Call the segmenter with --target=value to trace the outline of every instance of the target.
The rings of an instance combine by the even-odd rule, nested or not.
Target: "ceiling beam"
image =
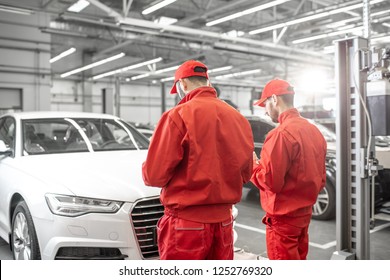
[[[250,0],[238,0],[232,1],[233,3],[226,5],[221,5],[219,8],[209,9],[209,7],[213,1],[211,0],[207,3],[207,8],[206,6],[207,11],[203,11],[193,16],[189,17],[187,17],[177,22],[176,24],[182,25],[193,21],[201,18],[204,19],[208,18],[208,16],[219,13],[220,12],[227,9],[232,8],[233,8],[242,4],[249,1]]]
[[[275,45],[276,44],[280,43],[279,42],[286,32],[288,28],[288,26],[287,26],[283,28],[282,29],[279,34],[279,36],[278,34],[274,40]],[[306,1],[307,0],[301,0],[300,4],[298,6],[295,10],[293,15],[296,16],[299,12]],[[276,32],[278,31],[274,30],[274,34],[276,34]],[[276,10],[276,7],[275,8]]]
[[[298,61],[311,64],[321,65],[326,67],[333,68],[334,64],[332,61],[323,59],[324,56],[321,52],[322,58],[316,58],[293,54],[284,53],[281,57],[280,52],[276,51],[250,47],[244,46],[240,46],[236,44],[222,43],[218,42],[214,44],[214,48],[222,50],[235,51],[250,54],[254,54],[271,57],[288,60]]]
[[[123,0],[123,16],[126,17],[127,17],[130,10],[131,6],[133,2],[133,0]]]
[[[158,30],[161,32],[171,32],[195,36],[198,36],[193,39],[198,40],[202,38],[209,38],[216,39],[222,41],[226,41],[244,45],[251,45],[279,51],[279,56],[282,57],[287,53],[295,53],[304,54],[308,56],[315,57],[323,57],[323,55],[317,52],[299,49],[286,46],[278,45],[268,42],[245,38],[239,37],[232,37],[224,35],[219,33],[196,29],[189,28],[180,26],[172,25],[165,26],[160,24],[149,21],[139,19],[129,18],[125,18],[119,21],[124,25],[136,26],[145,28]]]
[[[49,0],[45,1],[43,0],[42,3],[41,7],[44,11],[54,0]]]
[[[110,16],[116,18],[120,18],[123,16],[111,8],[109,7],[97,0],[88,0],[91,4],[107,13],[109,17]]]

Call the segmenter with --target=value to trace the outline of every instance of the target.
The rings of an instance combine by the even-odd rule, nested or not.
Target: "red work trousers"
[[[164,215],[159,221],[157,225],[157,232],[159,251],[161,260],[233,260],[233,220],[231,218],[223,222],[215,223],[202,223],[190,221],[167,215]]]
[[[266,233],[267,255],[270,260],[306,260],[308,252],[309,240],[308,231],[310,220],[310,216],[302,218],[288,218],[284,217],[278,218],[266,216],[261,220],[266,226]]]

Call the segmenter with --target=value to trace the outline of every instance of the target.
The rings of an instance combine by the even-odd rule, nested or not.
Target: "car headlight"
[[[46,194],[45,197],[48,205],[52,213],[58,215],[65,216],[74,217],[90,213],[116,213],[120,209],[124,202],[120,202],[105,200],[81,197],[55,194]]]

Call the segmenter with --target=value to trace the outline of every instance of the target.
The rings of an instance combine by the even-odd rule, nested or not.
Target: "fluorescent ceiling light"
[[[131,77],[131,80],[136,80],[144,78],[149,76],[163,73],[176,70],[179,66],[180,65],[176,65],[176,66],[166,68],[154,71],[154,72],[147,73],[136,76]]]
[[[136,76],[131,77],[131,80],[136,80],[144,78],[150,76],[162,73],[176,70],[179,66],[178,64],[177,66],[175,66],[158,70],[153,72],[143,74]]]
[[[219,19],[211,21],[206,23],[206,26],[211,26],[227,21],[253,13],[272,7],[291,1],[292,0],[277,0],[271,2],[254,7],[240,12],[235,13],[231,15],[223,17]]]
[[[161,16],[161,17],[153,21],[156,23],[163,25],[170,25],[177,22],[178,20],[179,19],[169,17]]]
[[[177,70],[175,69],[179,68],[180,65],[175,65],[177,66],[174,66],[158,70],[157,70],[153,73],[158,74],[162,73]]]
[[[73,47],[69,49],[50,59],[49,62],[52,63],[57,61],[75,52],[77,50]]]
[[[164,0],[142,11],[142,14],[145,15],[149,14],[168,5],[171,4],[177,0]]]
[[[326,34],[321,34],[313,36],[300,39],[294,40],[291,42],[294,44],[298,44],[311,41],[317,40],[328,37],[328,35]]]
[[[61,74],[61,78],[64,78],[77,73],[87,70],[92,68],[109,62],[120,58],[126,55],[123,52],[121,53],[108,58],[98,61],[88,65],[84,66],[80,68],[75,69],[71,71]]]
[[[137,75],[139,76],[134,76],[129,79],[133,80],[136,80],[144,78],[150,76],[150,73],[144,73],[146,74]]]
[[[364,28],[361,26],[349,29],[332,32],[321,34],[313,36],[295,40],[292,41],[293,44],[298,44],[302,43],[316,40],[324,38],[331,37],[343,34],[357,32],[357,31],[361,31]]]
[[[86,8],[90,3],[88,1],[84,0],[78,0],[77,2],[70,6],[67,10],[67,11],[74,12],[78,13],[79,12]]]
[[[209,70],[208,73],[213,73],[218,72],[225,71],[229,70],[233,68],[233,66],[224,66],[226,67],[222,67]]]
[[[169,78],[164,78],[159,81],[162,82],[173,81],[174,79],[174,77],[167,77]]]
[[[323,12],[318,14],[314,14],[309,16],[304,17],[278,24],[262,28],[250,31],[248,34],[253,35],[269,31],[283,27],[295,25],[296,24],[305,22],[310,21],[316,19],[323,18],[332,15],[352,10],[363,7],[363,3],[358,3],[360,4],[356,4],[349,6],[343,7],[329,11]],[[374,1],[370,1],[370,5],[372,5],[380,3],[388,0],[372,0]]]
[[[388,34],[387,34],[373,38],[370,39],[371,43],[384,42],[382,41],[389,42],[390,40],[390,35]]]
[[[372,18],[374,16],[382,15],[390,12],[390,9],[386,10],[373,13],[371,13]]]
[[[124,72],[130,70],[138,68],[155,63],[162,61],[162,59],[161,57],[150,60],[125,67],[111,71],[101,74],[97,75],[91,78],[94,80],[109,76]]]
[[[333,22],[329,24],[326,25],[327,28],[336,28],[345,26],[346,23],[348,23],[360,20],[361,19],[360,15],[359,17],[356,17],[348,19],[335,22]]]
[[[246,71],[233,73],[224,75],[216,76],[215,79],[224,79],[233,77],[237,77],[249,75],[262,72],[261,71],[261,69],[254,69],[256,70],[252,70]]]
[[[34,11],[29,9],[21,8],[10,6],[4,5],[0,5],[0,11],[8,12],[13,13],[25,15],[30,15],[34,13]]]

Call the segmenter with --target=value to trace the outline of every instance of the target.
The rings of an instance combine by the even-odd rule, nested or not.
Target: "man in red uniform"
[[[215,89],[210,86],[206,65],[198,61],[191,60],[184,63],[177,69],[171,94],[178,93],[182,99],[177,106],[163,114],[157,126],[151,141],[147,158],[143,165],[143,176],[145,184],[162,188],[160,198],[165,208],[164,216],[158,221],[157,230],[160,259],[233,259],[233,249],[232,206],[241,200],[242,184],[250,180],[252,169],[254,144],[250,126],[247,120],[232,107],[217,98]]]
[[[308,235],[308,229],[312,213],[312,207],[315,203],[319,192],[324,187],[326,178],[325,160],[327,147],[323,135],[316,127],[300,116],[299,112],[294,107],[294,89],[286,80],[274,79],[267,83],[263,90],[261,97],[255,104],[264,107],[274,123],[279,123],[278,127],[269,132],[262,148],[260,160],[254,155],[253,174],[251,180],[260,190],[261,204],[266,214],[262,221],[266,226],[266,234],[267,252],[269,259],[298,260],[303,260],[307,258],[309,240]]]

